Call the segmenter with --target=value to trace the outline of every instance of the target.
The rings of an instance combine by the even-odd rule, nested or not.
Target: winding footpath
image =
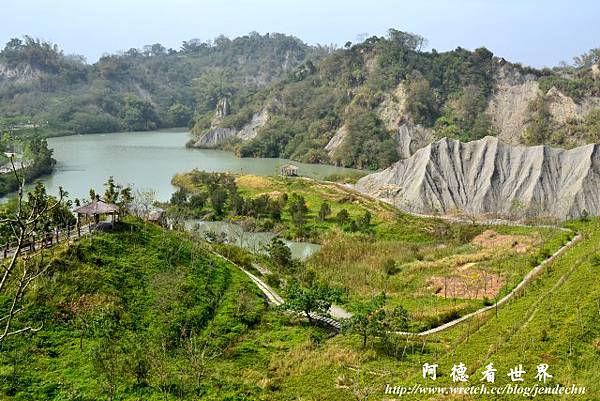
[[[546,266],[571,247],[582,239],[582,235],[577,233],[573,238],[542,262],[527,273],[521,282],[505,296],[492,305],[486,306],[468,314],[431,329],[420,332],[413,332],[399,331],[392,334],[423,337],[441,332],[505,304],[516,296],[532,281],[537,277]],[[279,294],[258,277],[220,254],[212,252],[242,270],[257,286],[263,293],[270,305],[279,306],[286,302]],[[311,318],[322,322],[339,331],[341,327],[341,320],[353,317],[351,313],[336,305],[332,305],[327,316],[311,314]],[[534,226],[500,220],[490,220],[480,223],[486,225],[509,225],[527,227],[555,228],[565,232],[574,232],[568,228],[543,225]],[[416,217],[427,218],[436,218],[457,223],[466,223],[466,221],[455,217],[426,215],[400,210]],[[332,183],[341,189],[358,194],[377,201],[383,201],[336,183]],[[256,269],[264,275],[265,268]]]
[[[576,243],[582,239],[582,234],[577,234],[566,244],[561,247],[557,251],[527,273],[523,279],[512,291],[492,305],[486,306],[473,312],[431,329],[420,332],[407,332],[405,331],[393,332],[395,334],[405,336],[416,336],[421,337],[426,336],[444,331],[461,323],[499,307],[505,304],[520,293],[527,285],[539,275],[546,265],[550,263],[559,256]],[[213,251],[213,254],[225,260],[245,273],[257,286],[265,296],[269,305],[279,306],[285,303],[284,299],[266,283],[255,275],[223,256]],[[346,311],[342,308],[336,305],[331,305],[329,312],[330,317],[317,314],[311,314],[311,318],[321,322],[339,331],[341,328],[341,320],[352,317],[352,313]]]

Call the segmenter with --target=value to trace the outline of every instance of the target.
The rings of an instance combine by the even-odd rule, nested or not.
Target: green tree
[[[168,118],[171,125],[175,126],[184,127],[188,126],[193,116],[193,111],[190,107],[180,103],[174,103],[168,110]]]
[[[224,189],[220,187],[216,187],[211,191],[209,196],[212,208],[217,216],[221,216],[223,214],[227,199],[227,193]]]
[[[384,336],[391,332],[403,331],[407,329],[409,319],[407,311],[401,306],[397,306],[391,310],[385,310],[386,298],[385,294],[380,294],[369,301],[363,302],[357,309],[351,318],[347,319],[343,324],[343,331],[350,334],[357,334],[361,336],[363,348],[365,347],[369,338]]]
[[[105,190],[103,198],[104,201],[110,203],[116,203],[119,197],[121,186],[115,183],[114,177],[110,176],[104,184]]]
[[[180,188],[172,194],[170,201],[171,204],[179,206],[183,206],[183,205],[187,204],[188,200],[189,193],[188,192],[185,188]]]
[[[156,129],[159,124],[159,119],[153,104],[145,100],[143,100],[133,95],[127,95],[124,99],[124,104],[121,116],[125,123],[127,130],[140,131]]]
[[[528,122],[527,128],[523,134],[523,138],[526,143],[530,145],[546,144],[548,141],[553,131],[551,126],[552,116],[549,110],[547,102],[543,96],[539,96],[533,100],[529,106],[529,110],[532,116]]]
[[[350,216],[348,212],[345,208],[342,208],[337,214],[335,218],[337,222],[340,226],[342,226],[346,224],[350,221]]]
[[[326,220],[327,218],[331,213],[331,209],[328,202],[324,200],[320,207],[319,214],[318,212],[319,220],[322,221],[322,222]]]
[[[304,314],[312,325],[314,314],[326,314],[332,303],[339,295],[335,290],[324,284],[316,283],[307,288],[302,288],[298,282],[294,281],[289,284],[286,293],[286,302],[282,305],[285,309]]]
[[[279,199],[274,199],[269,201],[268,210],[269,208],[269,214],[274,221],[281,221],[282,211],[282,204]]]
[[[345,333],[352,334],[357,334],[361,336],[363,348],[365,347],[369,338],[372,337],[384,334],[385,326],[384,322],[385,318],[385,312],[383,308],[385,304],[385,295],[382,294],[373,298],[373,299],[360,305],[355,312],[352,317],[344,321],[342,328]]]
[[[365,232],[370,230],[371,226],[371,221],[372,217],[371,213],[367,210],[368,211],[365,211],[363,215],[359,217],[357,221],[357,225],[358,229]]]
[[[280,268],[286,269],[292,266],[293,262],[292,255],[290,248],[278,237],[273,237],[267,247],[267,251],[272,261]]]
[[[306,222],[306,218],[308,211],[304,197],[300,195],[293,193],[290,202],[289,211],[292,217],[292,221],[295,226],[299,227],[303,226]]]

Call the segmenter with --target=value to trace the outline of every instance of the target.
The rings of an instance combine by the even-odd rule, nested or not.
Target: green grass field
[[[425,337],[386,336],[370,339],[365,348],[357,335],[336,334],[274,308],[268,308],[256,287],[238,268],[211,254],[213,248],[250,269],[254,261],[275,269],[265,257],[227,246],[209,246],[191,234],[169,231],[129,218],[114,232],[97,234],[53,250],[50,276],[37,283],[22,321],[44,322],[43,331],[7,340],[0,350],[0,399],[13,400],[310,400],[382,400],[395,398],[384,394],[386,383],[395,386],[451,386],[450,370],[453,364],[464,363],[470,377],[466,385],[481,385],[481,371],[491,362],[498,371],[496,386],[509,384],[508,370],[521,363],[527,372],[523,385],[535,385],[535,365],[548,363],[551,384],[586,386],[587,394],[576,399],[591,400],[600,398],[597,372],[600,364],[600,284],[596,278],[600,265],[600,220],[570,223],[568,227],[583,234],[583,239],[551,263],[522,293],[504,306],[439,333]],[[569,239],[570,235],[556,230],[537,228],[461,225],[397,214],[387,221],[374,214],[374,232],[369,235],[343,232],[330,221],[322,229],[330,238],[307,265],[320,279],[343,284],[351,291],[346,307],[383,289],[391,295],[391,304],[402,304],[410,311],[413,330],[431,327],[467,311],[483,307],[483,300],[444,297],[427,290],[427,280],[471,263],[486,272],[505,272],[506,281],[499,294],[507,293],[530,267]],[[467,396],[445,397],[421,394],[401,397],[405,399],[459,399],[466,400],[520,399],[524,396]],[[352,204],[355,215],[364,207],[389,213],[388,207],[366,199]],[[435,382],[421,377],[423,363],[438,363],[438,378]],[[294,188],[312,197],[310,209],[320,202],[319,191],[307,184]],[[399,271],[382,277],[378,262],[392,258]],[[260,189],[238,184],[244,191],[272,191],[271,187]],[[542,399],[571,399],[545,395]]]
[[[388,306],[403,305],[412,315],[411,331],[419,331],[434,327],[482,307],[507,293],[519,283],[527,272],[569,240],[574,234],[550,228],[509,226],[491,226],[451,223],[441,219],[416,217],[399,211],[392,206],[363,195],[338,184],[301,178],[265,177],[243,175],[234,177],[240,193],[250,198],[266,194],[272,197],[295,194],[303,196],[309,211],[305,230],[315,234],[311,239],[324,245],[320,251],[308,260],[304,270],[290,272],[279,269],[278,273],[282,276],[301,278],[309,270],[319,280],[348,290],[349,297],[343,306],[351,312],[358,303],[385,291],[390,301]],[[333,217],[342,209],[346,209],[352,218],[357,219],[367,211],[373,216],[369,231],[353,233],[343,229]],[[294,229],[290,212],[284,208],[279,232],[288,238]],[[187,174],[176,176],[173,181],[176,185],[186,187],[192,194],[196,189]],[[331,216],[321,222],[317,217],[320,206],[326,200],[332,211]],[[270,266],[271,270],[278,270],[276,266]]]

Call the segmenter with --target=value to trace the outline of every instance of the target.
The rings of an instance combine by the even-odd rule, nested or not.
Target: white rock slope
[[[215,148],[237,138],[243,141],[247,141],[255,138],[258,134],[258,130],[266,124],[269,118],[268,111],[264,110],[254,114],[251,120],[239,130],[232,127],[222,127],[214,126],[208,130],[203,134],[194,142],[193,146],[201,148]],[[215,118],[218,122],[221,117]],[[219,109],[216,113],[219,114]]]
[[[508,145],[493,137],[487,137],[481,140],[465,143],[446,138],[422,148],[409,158],[398,162],[387,169],[367,176],[357,182],[358,190],[389,201],[401,208],[416,212],[425,213],[437,212],[446,213],[456,210],[472,213],[491,213],[514,214],[516,209],[542,215],[548,215],[563,219],[580,217],[584,211],[592,215],[600,215],[600,145],[592,144],[569,150],[550,148],[545,146],[525,147]]]

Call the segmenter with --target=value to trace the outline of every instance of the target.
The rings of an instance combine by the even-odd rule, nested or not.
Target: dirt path
[[[444,324],[428,330],[416,333],[412,332],[394,332],[394,334],[406,336],[416,336],[421,337],[441,332],[505,304],[513,298],[526,286],[539,275],[545,266],[576,243],[582,239],[581,233],[577,235],[564,245],[553,254],[527,273],[523,279],[512,291],[492,305],[487,306]],[[214,254],[234,265],[244,272],[257,286],[265,296],[270,305],[278,306],[282,305],[285,301],[280,295],[261,279],[223,256],[213,251]],[[341,328],[341,320],[353,317],[351,313],[336,305],[332,305],[328,312],[331,317],[315,314],[311,314],[311,318],[322,322],[338,330]],[[257,269],[262,274],[269,272],[266,268]]]

